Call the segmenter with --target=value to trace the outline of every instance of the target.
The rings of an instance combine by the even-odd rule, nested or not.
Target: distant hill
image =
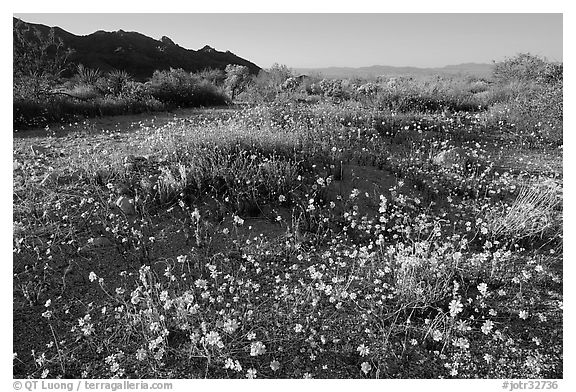
[[[70,62],[76,64],[80,63],[89,68],[97,68],[103,71],[115,69],[124,70],[137,79],[145,79],[150,77],[155,70],[162,70],[171,68],[181,68],[189,72],[198,71],[209,68],[224,69],[227,64],[235,64],[247,66],[252,74],[256,74],[260,71],[260,67],[228,51],[222,52],[216,50],[207,45],[197,51],[184,48],[176,44],[168,36],[157,40],[136,32],[126,32],[122,30],[112,32],[100,31],[84,36],[77,36],[58,27],[53,27],[55,36],[61,38],[65,46],[73,50],[73,54],[69,58]],[[44,35],[48,34],[51,27],[40,24],[28,23],[13,17],[14,28],[25,30],[35,28]]]
[[[375,78],[379,76],[410,76],[447,75],[470,75],[487,78],[491,76],[494,64],[472,63],[466,63],[457,65],[449,65],[444,67],[434,68],[400,67],[377,65],[366,67],[353,68],[349,67],[306,68],[296,68],[294,72],[302,74],[319,74],[324,77],[343,78],[357,77],[366,78]]]

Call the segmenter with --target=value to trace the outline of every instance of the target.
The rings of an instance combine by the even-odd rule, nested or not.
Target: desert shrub
[[[147,112],[176,107],[190,107],[223,105],[227,103],[227,99],[222,90],[206,80],[181,70],[157,71],[149,82],[145,84],[131,80],[130,75],[123,71],[113,71],[104,76],[98,71],[79,66],[79,73],[61,87],[49,89],[37,86],[39,78],[22,78],[22,83],[14,84],[14,128],[20,129],[66,121],[79,116],[89,117]]]
[[[525,53],[520,53],[514,57],[506,59],[495,64],[494,75],[495,80],[500,83],[506,83],[512,81],[536,82],[544,84],[553,84],[562,82],[563,78],[563,64],[553,63],[542,57]]]
[[[67,91],[67,93],[74,97],[84,100],[94,99],[98,97],[102,96],[102,92],[96,86],[85,84],[77,84]]]
[[[400,113],[417,112],[430,112],[447,111],[460,112],[462,111],[475,112],[487,109],[481,99],[474,95],[474,88],[460,80],[445,79],[437,77],[431,80],[394,79],[393,82],[389,82],[378,91],[374,99],[375,105],[381,109],[385,109]]]
[[[21,99],[25,97],[37,98],[42,94],[48,91],[58,82],[60,77],[69,67],[68,58],[70,51],[65,48],[62,40],[56,36],[53,28],[46,35],[34,26],[27,25],[16,18],[13,28],[13,56],[14,98]]]
[[[268,83],[268,78],[266,74],[261,71],[257,76],[253,77],[252,81],[248,84],[244,90],[240,95],[242,100],[249,102],[253,104],[259,104],[272,102],[277,97],[277,93]]]
[[[125,92],[128,87],[129,83],[132,81],[132,77],[125,71],[121,70],[113,70],[107,74],[106,79],[106,89],[107,93],[117,96]]]
[[[269,86],[271,86],[274,90],[278,92],[282,90],[282,87],[287,80],[293,77],[293,71],[289,69],[286,65],[280,65],[282,64],[274,63],[271,68],[266,71]]]
[[[85,67],[80,63],[77,67],[77,77],[78,81],[82,84],[94,86],[98,82],[102,75],[99,69],[93,69]]]
[[[490,87],[489,83],[484,80],[475,80],[470,82],[468,89],[469,92],[473,94],[484,93],[482,92],[488,91]]]
[[[245,87],[242,96],[246,101],[253,103],[269,103],[275,101],[280,95],[282,101],[286,95],[292,94],[300,90],[301,80],[295,77],[293,71],[284,65],[274,64],[271,68],[266,70],[261,70],[257,76],[252,78],[250,82]]]
[[[81,89],[77,97],[55,93],[43,95],[40,99],[18,98],[13,100],[13,129],[22,129],[43,126],[53,123],[60,123],[83,117],[91,117],[138,113],[165,110],[165,105],[151,96],[142,96],[137,99],[132,97],[92,96],[88,99],[80,99],[82,95]],[[86,89],[85,93],[90,92]]]
[[[13,124],[15,129],[23,129],[36,126],[43,126],[51,123],[67,121],[78,116],[95,116],[99,114],[99,111],[95,101],[83,101],[65,96],[53,94],[44,96],[38,99],[15,99],[13,103]]]
[[[251,78],[250,73],[248,67],[239,65],[232,64],[228,64],[225,70],[226,74],[226,78],[224,82],[225,88],[229,94],[232,101],[240,93],[246,89],[250,82]]]
[[[193,74],[201,78],[208,81],[216,86],[223,86],[226,76],[225,71],[218,69],[207,69]]]
[[[211,83],[181,69],[172,69],[163,71],[155,71],[151,79],[146,83],[148,93],[153,97],[159,101],[170,106],[179,107],[189,107],[206,106],[225,105],[227,101],[223,92]]]
[[[500,86],[486,97],[490,105],[486,120],[487,126],[491,128],[497,128],[513,135],[528,139],[531,144],[537,144],[541,142],[559,144],[563,143],[563,89],[562,84],[545,85],[525,84],[514,82],[504,86]]]
[[[315,94],[324,95],[322,96],[338,99],[350,99],[350,92],[345,87],[342,80],[334,79],[322,79],[315,85],[310,87]]]
[[[495,104],[513,101],[522,95],[526,96],[531,94],[538,89],[538,86],[532,82],[511,81],[504,84],[495,84],[484,94],[483,101],[486,105],[491,106]]]

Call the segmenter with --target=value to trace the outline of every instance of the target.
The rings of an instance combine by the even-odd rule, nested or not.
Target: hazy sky
[[[275,62],[293,67],[359,66],[382,65],[432,67],[469,62],[489,62],[525,52],[544,56],[551,60],[562,61],[562,14],[161,14],[14,14],[25,21],[59,27],[78,35],[86,35],[98,30],[115,31],[120,29],[139,32],[156,39],[166,35],[180,46],[196,50],[207,44],[221,51],[228,50],[267,69]]]

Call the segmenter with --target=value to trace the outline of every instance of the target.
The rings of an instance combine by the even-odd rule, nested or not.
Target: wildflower
[[[139,348],[141,349],[138,349],[136,354],[136,358],[138,361],[142,361],[146,359],[147,357],[147,353],[145,349],[143,348]]]
[[[547,317],[543,314],[541,313],[536,314],[538,315],[539,319],[541,322],[545,322],[547,321]]]
[[[93,282],[98,279],[97,275],[92,271],[92,273],[91,271],[89,275],[89,279],[92,283]]]
[[[43,306],[48,307],[51,305],[51,299],[48,299],[45,304],[45,305]]]
[[[234,369],[234,363],[233,359],[229,358],[227,358],[224,365],[224,369]]]
[[[44,379],[48,376],[49,372],[49,369],[45,369],[45,371],[44,369],[41,375],[41,378]]]
[[[482,324],[481,330],[484,334],[488,335],[491,331],[494,325],[492,321],[488,320],[486,320],[483,325]]]
[[[296,324],[294,328],[294,331],[298,333],[301,332],[302,332],[303,328],[304,327],[300,324]]]
[[[203,279],[197,279],[194,283],[196,287],[200,288],[205,290],[207,287],[207,281]]]
[[[477,288],[483,296],[485,296],[487,295],[487,291],[488,287],[486,283],[482,283],[478,285]]]
[[[238,216],[236,215],[234,215],[233,218],[234,225],[242,226],[244,224],[244,220]]]
[[[462,312],[463,308],[463,307],[462,303],[458,300],[455,299],[450,302],[449,307],[451,317],[455,317],[458,313]]]
[[[185,255],[181,255],[177,257],[177,261],[178,263],[182,263],[186,262],[187,258],[187,256]]]
[[[485,361],[489,364],[491,363],[493,359],[492,355],[488,354],[485,354],[483,357]]]
[[[32,355],[35,357],[35,361],[40,367],[43,366],[46,361],[45,353],[42,353],[41,356],[40,356],[36,358],[34,354],[34,351],[32,351]]]
[[[283,202],[286,201],[286,197],[284,195],[280,195],[279,198],[279,202]]]
[[[519,313],[519,318],[524,319],[522,320],[526,320],[527,319],[529,315],[527,311],[523,310],[522,309]]]
[[[87,314],[82,318],[78,319],[78,323],[84,335],[87,336],[91,335],[95,330],[93,325],[91,322],[91,318],[89,314]]]
[[[256,338],[256,334],[253,332],[251,332],[247,334],[247,338],[248,340],[252,340]]]
[[[270,363],[270,367],[273,371],[277,371],[280,367],[280,363],[276,360],[275,360]]]
[[[46,311],[42,313],[42,317],[47,318],[45,319],[49,319],[51,318],[53,314],[52,311],[46,310],[48,311]]]
[[[363,344],[361,344],[358,348],[357,346],[357,350],[361,356],[365,356],[369,354],[370,353],[370,349]]]
[[[363,362],[361,365],[361,370],[366,374],[367,374],[371,371],[372,367],[368,362]]]
[[[454,340],[453,343],[454,346],[459,348],[462,349],[468,349],[469,347],[469,343],[468,339],[460,337],[460,338]]]
[[[225,347],[218,332],[212,331],[205,335],[204,339],[207,344],[221,348]]]
[[[250,379],[254,379],[256,378],[257,370],[252,368],[250,369],[248,369],[246,374],[246,378]]]
[[[266,347],[262,342],[258,341],[259,342],[254,342],[251,344],[251,348],[250,355],[252,356],[256,356],[264,354],[266,351]]]
[[[432,337],[434,341],[441,341],[443,336],[442,332],[436,329],[432,332]]]
[[[193,221],[198,222],[200,219],[200,214],[198,208],[195,208],[191,216],[193,219]]]
[[[224,329],[226,332],[231,334],[237,330],[239,326],[237,321],[234,319],[229,319],[224,322]]]
[[[131,303],[135,305],[139,303],[140,301],[139,293],[138,290],[134,290],[131,294]]]

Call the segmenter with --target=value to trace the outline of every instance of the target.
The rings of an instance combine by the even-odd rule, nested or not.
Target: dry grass
[[[558,219],[555,218],[558,214],[557,208],[562,202],[562,189],[560,185],[553,181],[547,181],[542,183],[523,186],[514,202],[506,212],[500,212],[492,213],[488,220],[491,224],[490,231],[493,236],[521,239],[532,237],[541,236],[544,232],[557,226]]]

